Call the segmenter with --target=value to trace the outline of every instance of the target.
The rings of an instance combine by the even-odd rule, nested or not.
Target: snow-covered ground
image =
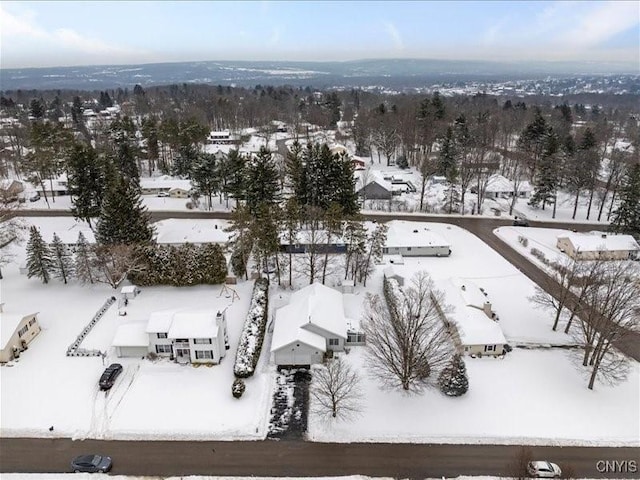
[[[120,361],[126,369],[108,396],[98,391],[97,381],[104,367],[100,358],[67,358],[65,350],[113,290],[105,286],[63,285],[56,280],[47,286],[18,273],[18,266],[24,259],[24,248],[18,246],[15,261],[3,270],[2,300],[23,309],[38,311],[43,330],[18,361],[0,368],[1,436],[68,436],[79,438],[217,439],[222,440],[264,438],[273,389],[274,367],[267,364],[271,336],[266,338],[258,371],[247,383],[247,391],[239,401],[231,396],[235,351],[248,307],[252,283],[241,282],[235,287],[240,299],[233,302],[216,287],[203,286],[187,288],[161,287],[143,288],[142,294],[130,301],[126,317],[120,317],[113,306],[84,341],[82,346],[110,352],[105,362]],[[597,385],[595,391],[587,391],[585,379],[564,349],[515,349],[503,359],[467,359],[471,390],[463,398],[451,399],[434,389],[416,397],[381,389],[377,381],[368,377],[361,346],[344,356],[359,371],[366,392],[362,415],[349,423],[326,424],[311,414],[309,435],[312,440],[329,441],[553,443],[562,444],[637,444],[640,437],[638,364],[634,364],[630,380],[616,387]],[[437,283],[455,276],[471,280],[487,292],[508,342],[514,345],[561,345],[572,343],[570,336],[551,331],[552,313],[534,308],[528,298],[535,290],[532,282],[478,238],[457,226],[429,223],[418,227],[430,229],[450,242],[453,254],[445,258],[408,258],[394,269],[408,280],[417,271],[426,270]],[[231,349],[220,365],[209,367],[180,366],[171,362],[115,358],[110,342],[119,323],[145,321],[151,311],[180,306],[221,309],[228,306],[227,315]],[[344,296],[346,316],[358,320],[362,311],[365,293],[382,292],[382,271],[386,265],[379,265],[366,287],[358,286],[355,293]],[[47,239],[54,231],[73,228],[76,222],[70,218],[27,218],[26,222],[38,224]],[[275,308],[286,304],[291,291],[272,285],[269,320]],[[293,283],[301,287],[306,281],[300,273]],[[336,273],[327,284],[336,285],[340,274]]]
[[[106,364],[118,361],[126,368],[108,395],[98,390],[97,381],[105,366],[100,358],[65,357],[65,351],[106,299],[117,292],[107,286],[65,285],[55,280],[47,285],[19,274],[17,266],[24,257],[24,251],[19,251],[13,264],[3,269],[2,300],[14,310],[37,311],[42,331],[20,358],[0,368],[1,436],[64,436],[82,438],[247,439],[264,438],[271,393],[272,368],[260,368],[247,383],[247,390],[240,401],[231,396],[235,351],[247,311],[252,284],[247,282],[234,286],[240,298],[234,301],[217,286],[143,288],[141,294],[129,302],[126,316],[118,316],[116,306],[111,307],[85,339],[82,346],[107,352]],[[231,349],[220,365],[195,367],[179,365],[167,360],[154,361],[129,358],[117,359],[111,344],[117,325],[133,322],[145,322],[152,311],[182,307],[226,310]],[[33,218],[26,221],[37,223],[45,236],[74,219]]]

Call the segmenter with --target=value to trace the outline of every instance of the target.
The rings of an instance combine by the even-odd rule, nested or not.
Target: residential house
[[[382,174],[378,171],[369,169],[355,171],[354,174],[356,181],[355,185],[356,193],[364,200],[390,200],[393,194],[393,188],[391,182],[384,179]]]
[[[322,362],[326,353],[344,350],[345,346],[364,344],[364,335],[353,327],[354,322],[345,317],[342,293],[316,282],[292,293],[289,304],[278,309],[275,315],[271,352],[275,363],[280,366],[289,365],[301,365],[308,366]]]
[[[629,235],[616,235],[594,232],[592,233],[574,233],[564,234],[557,237],[557,248],[575,260],[593,260],[597,259],[614,260],[619,260],[636,259],[640,258],[640,246],[633,236]]]
[[[46,194],[48,197],[55,196],[62,196],[68,194],[68,181],[66,173],[63,173],[56,178],[50,180],[44,178],[42,184],[36,184],[36,190],[41,194],[47,193]],[[43,190],[43,184],[44,186],[44,193]]]
[[[485,189],[485,198],[490,199],[494,199],[503,198],[508,199],[513,197],[514,191],[514,182],[499,174],[493,174],[487,181]],[[529,182],[525,180],[520,182],[518,186],[518,198],[529,198],[532,192],[532,188]],[[476,193],[474,187],[471,188],[472,193]]]
[[[229,240],[230,233],[224,230],[224,225],[220,220],[200,219],[189,220],[185,219],[167,219],[154,223],[155,237],[156,243],[160,244],[179,245],[187,243],[195,245],[201,245],[213,243],[222,245],[226,245]]]
[[[18,200],[25,190],[24,185],[21,181],[13,179],[0,179],[0,201],[9,202]]]
[[[167,174],[156,178],[148,178],[140,180],[141,194],[152,194],[156,195],[162,193],[173,197],[184,198],[188,197],[192,189],[191,180],[175,179]],[[172,193],[172,189],[177,189]]]
[[[383,248],[383,254],[410,256],[449,256],[452,252],[448,241],[428,228],[424,223],[394,220],[387,223],[388,229],[386,242]]]
[[[331,254],[340,254],[346,252],[346,244],[342,236],[334,235],[327,242],[327,234],[326,230],[301,230],[296,233],[293,243],[289,240],[289,235],[285,232],[281,233],[280,238],[280,251],[284,253],[307,253],[312,251],[316,253],[323,253],[327,252]]]
[[[452,278],[447,281],[439,282],[438,286],[445,294],[446,303],[453,306],[453,311],[449,313],[442,313],[443,319],[452,330],[454,341],[461,352],[468,355],[487,355],[496,356],[505,354],[506,339],[498,322],[498,317],[494,311],[486,293],[472,281],[458,278]]]
[[[40,332],[41,328],[37,319],[38,312],[26,314],[22,312],[6,311],[4,304],[0,303],[0,363],[5,363],[20,356],[20,355]]]
[[[197,310],[182,309],[155,312],[151,314],[147,326],[146,331],[149,336],[149,351],[163,357],[168,357],[180,363],[219,363],[229,347],[225,313],[208,310]]]
[[[112,346],[115,348],[117,357],[121,358],[125,357],[138,358],[145,358],[149,353],[150,339],[147,331],[147,322],[133,322],[119,325],[112,341]]]

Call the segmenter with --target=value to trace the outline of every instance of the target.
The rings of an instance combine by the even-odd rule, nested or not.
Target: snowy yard
[[[240,401],[231,396],[235,352],[249,304],[252,283],[242,282],[234,287],[241,298],[233,302],[216,287],[203,286],[187,288],[162,287],[142,288],[142,294],[129,302],[126,316],[118,316],[116,306],[111,307],[81,345],[109,352],[104,364],[119,361],[126,369],[107,396],[98,390],[97,381],[104,367],[101,358],[66,358],[65,349],[114,290],[104,286],[63,285],[56,280],[47,286],[18,273],[18,265],[24,261],[24,248],[18,248],[14,262],[3,270],[2,301],[38,312],[43,330],[19,360],[0,368],[1,436],[21,436],[126,439],[260,439],[266,435],[276,368],[267,364],[270,334],[266,338],[257,374],[247,381],[247,391]],[[452,400],[433,389],[420,396],[406,396],[398,392],[381,390],[377,381],[368,377],[363,362],[363,347],[356,347],[344,358],[358,368],[366,390],[362,415],[350,423],[325,424],[311,414],[309,421],[309,437],[315,441],[465,442],[589,444],[637,444],[640,431],[638,365],[634,364],[630,380],[616,387],[599,386],[591,392],[565,349],[524,350],[516,348],[503,359],[466,359],[471,388],[466,396]],[[414,272],[426,270],[437,283],[455,277],[472,280],[487,291],[509,344],[568,344],[572,338],[551,330],[552,314],[535,308],[527,298],[534,293],[534,284],[478,238],[463,229],[446,224],[424,223],[415,228],[428,228],[451,242],[451,257],[405,258],[405,263],[394,268],[409,281]],[[221,310],[226,307],[231,349],[219,366],[182,366],[166,360],[153,362],[136,358],[117,359],[110,344],[118,324],[145,321],[152,311],[181,306]],[[357,320],[361,317],[365,292],[382,293],[382,264],[364,287],[358,285],[354,294],[344,294],[345,316]],[[39,225],[46,240],[54,231],[69,230],[77,223],[71,218],[30,218],[26,221]],[[286,305],[291,291],[271,286],[269,323],[275,308]],[[307,281],[299,274],[294,283],[302,287]],[[327,284],[338,284],[336,275]]]
[[[132,438],[252,439],[264,437],[270,403],[272,370],[261,368],[247,383],[247,389],[240,402],[231,396],[235,352],[248,307],[252,283],[242,283],[234,287],[240,298],[234,301],[221,293],[220,286],[202,286],[187,288],[161,287],[143,288],[141,294],[129,302],[126,316],[118,316],[116,306],[111,307],[82,343],[82,348],[96,348],[109,353],[104,363],[119,362],[126,368],[108,395],[98,390],[97,381],[104,368],[101,358],[74,358],[65,356],[66,349],[106,299],[117,292],[106,286],[65,285],[55,280],[47,285],[19,274],[17,266],[24,257],[24,250],[20,248],[14,263],[3,269],[2,301],[16,309],[39,312],[39,320],[43,330],[19,359],[0,368],[1,436],[67,436],[77,438]],[[195,367],[179,365],[167,360],[153,362],[136,358],[117,358],[111,344],[117,326],[123,323],[144,322],[152,311],[180,307],[226,309],[231,348],[220,365]],[[44,235],[72,223],[73,219],[27,219],[38,223]]]

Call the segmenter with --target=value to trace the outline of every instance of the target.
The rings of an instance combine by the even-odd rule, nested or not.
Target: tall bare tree
[[[367,355],[372,373],[378,377],[384,385],[394,388],[400,387],[406,392],[420,392],[437,378],[440,371],[447,363],[454,352],[450,336],[438,312],[438,305],[444,306],[444,294],[436,289],[427,272],[420,272],[413,277],[410,287],[402,291],[395,280],[388,280],[386,287],[387,306],[378,295],[367,295],[363,326],[367,339]]]
[[[359,378],[356,372],[342,358],[338,357],[328,361],[325,365],[314,368],[311,393],[316,402],[312,409],[319,415],[337,419],[348,420],[361,411],[363,397]]]

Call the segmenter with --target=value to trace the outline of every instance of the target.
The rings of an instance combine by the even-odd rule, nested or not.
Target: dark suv
[[[113,385],[116,379],[122,371],[124,367],[120,364],[115,363],[108,366],[103,373],[99,381],[99,385],[101,390],[106,390],[110,389]]]
[[[529,227],[529,223],[527,219],[521,218],[516,217],[513,222],[513,226]]]

